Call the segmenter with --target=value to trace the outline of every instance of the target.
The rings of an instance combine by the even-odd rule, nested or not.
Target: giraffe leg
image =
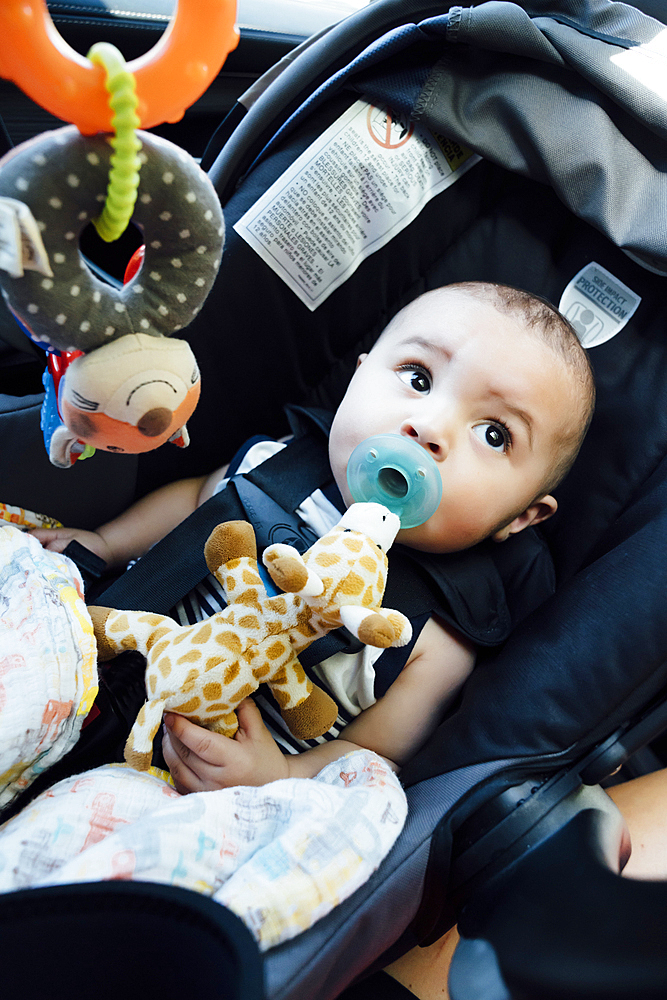
[[[282,667],[269,678],[267,682],[280,707],[281,715],[292,734],[299,739],[313,739],[329,730],[338,716],[338,707],[333,699],[320,688],[309,680],[297,658],[293,656]]]
[[[147,701],[140,710],[126,743],[124,753],[125,761],[136,770],[145,771],[150,768],[153,751],[153,740],[161,723],[164,707],[164,700]]]
[[[256,560],[249,557],[240,557],[221,564],[213,574],[225,591],[229,605],[236,604],[242,604],[252,607],[261,614],[262,610],[260,603],[268,598],[262,579],[258,573]]]
[[[247,557],[256,561],[257,557],[257,551],[254,530],[249,522],[239,520],[220,523],[213,529],[205,545],[204,554],[209,571],[215,575],[219,568],[231,560]]]
[[[92,606],[88,608],[93,624],[99,659],[105,661],[128,649],[136,649],[146,654],[158,640],[171,631],[177,630],[181,627],[169,617],[152,613],[119,611],[102,607]]]
[[[292,734],[298,739],[309,740],[322,735],[330,729],[338,717],[338,707],[335,701],[319,687],[311,683],[311,691],[309,696],[292,709],[281,709],[281,715]]]

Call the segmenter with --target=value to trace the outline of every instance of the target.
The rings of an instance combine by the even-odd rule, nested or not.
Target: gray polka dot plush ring
[[[72,374],[78,365],[77,390],[68,392],[69,373],[60,397],[86,418],[78,420],[79,438],[97,448],[137,452],[151,449],[173,437],[183,444],[183,401],[189,395],[192,413],[198,394],[191,391],[199,376],[189,345],[174,341],[176,359],[165,366],[176,369],[163,379],[154,351],[150,349],[151,381],[142,383],[141,345],[158,347],[153,338],[166,338],[188,325],[200,309],[217,276],[224,240],[224,220],[217,195],[207,176],[184,150],[148,132],[136,132],[142,143],[140,183],[132,221],[141,230],[145,244],[145,258],[139,272],[120,289],[94,275],[79,250],[80,232],[100,213],[105,201],[112,151],[108,135],[83,136],[75,126],[67,126],[23,143],[0,160],[0,203],[19,202],[30,211],[43,246],[38,250],[47,264],[33,270],[29,248],[20,271],[0,270],[0,288],[6,303],[26,333],[45,350],[85,352],[69,367]],[[58,443],[50,445],[51,458],[57,464],[70,465],[63,432]],[[96,356],[95,376],[84,371],[92,353]],[[116,364],[128,351],[135,357],[131,364]],[[123,411],[122,400],[130,395],[132,413]],[[101,349],[114,361],[111,365],[102,364]],[[109,420],[125,425],[114,433]],[[165,343],[159,353],[165,358],[170,354]]]

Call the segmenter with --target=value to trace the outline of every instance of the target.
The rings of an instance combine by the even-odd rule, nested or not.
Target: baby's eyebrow
[[[503,392],[499,390],[489,389],[489,395],[500,400],[503,407],[523,423],[527,431],[529,447],[532,449],[533,443],[533,420],[531,414],[527,411],[516,405],[511,403]]]
[[[402,349],[411,348],[420,348],[423,350],[442,355],[447,359],[451,359],[453,353],[452,350],[444,346],[417,334],[408,334],[397,343],[397,347]]]

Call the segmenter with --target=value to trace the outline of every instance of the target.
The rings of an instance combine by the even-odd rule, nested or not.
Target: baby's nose
[[[447,456],[449,449],[446,434],[442,431],[438,431],[426,421],[413,421],[405,420],[400,428],[400,433],[414,440],[423,447],[437,460],[444,460]]]

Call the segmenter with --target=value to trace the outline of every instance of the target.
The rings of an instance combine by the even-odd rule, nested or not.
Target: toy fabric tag
[[[0,196],[0,268],[6,271],[14,278],[22,277],[25,270],[35,270],[49,277],[53,275],[38,226],[29,207],[19,200]]]
[[[359,267],[363,260],[385,245],[417,216],[424,206],[480,160],[480,156],[397,115],[389,107],[376,107],[359,100],[318,138],[238,221],[233,228],[259,255],[278,274],[312,312]]]
[[[602,344],[616,335],[628,322],[640,304],[641,298],[611,273],[596,262],[591,262],[579,271],[566,287],[559,303],[559,309],[572,324],[583,346],[589,348]]]

